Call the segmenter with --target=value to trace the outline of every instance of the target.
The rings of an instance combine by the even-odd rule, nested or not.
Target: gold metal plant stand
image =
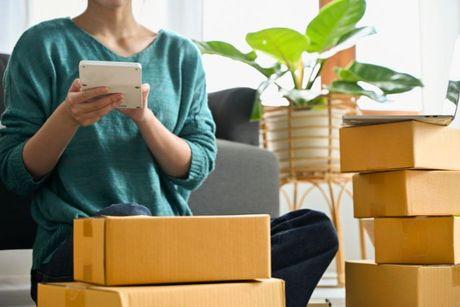
[[[352,190],[350,190],[351,174],[340,174],[339,139],[339,131],[343,114],[357,114],[355,99],[349,96],[335,94],[324,96],[327,100],[327,109],[319,112],[291,107],[264,107],[264,115],[260,122],[260,147],[273,151],[278,158],[280,165],[280,192],[288,204],[290,212],[301,208],[305,200],[312,191],[319,191],[327,203],[333,223],[337,232],[339,243],[339,247],[336,257],[337,283],[341,288],[345,282],[344,269],[343,236],[340,215],[340,207],[345,194],[352,198]],[[366,254],[364,234],[364,229],[360,223],[359,231],[361,254],[362,258],[366,259]],[[293,185],[292,199],[284,187],[289,184]],[[299,189],[299,184],[306,184],[307,188],[300,196]]]

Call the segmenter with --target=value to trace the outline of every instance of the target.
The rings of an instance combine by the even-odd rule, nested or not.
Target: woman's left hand
[[[138,124],[146,120],[147,120],[153,116],[153,112],[149,109],[148,104],[148,97],[150,89],[150,88],[149,84],[145,83],[143,83],[141,89],[142,93],[142,97],[144,104],[144,108],[140,109],[122,109],[124,108],[117,109],[121,112],[132,119],[136,124]]]

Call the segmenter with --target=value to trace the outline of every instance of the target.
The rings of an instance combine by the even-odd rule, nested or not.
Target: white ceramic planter
[[[288,112],[287,108],[280,109],[264,113],[264,121],[266,129],[266,148],[275,153],[279,160],[281,173],[290,173],[289,159],[292,162],[291,167],[297,172],[323,172],[327,171],[340,172],[339,160],[340,156],[339,147],[339,130],[345,110],[337,109],[332,109],[331,115],[331,131],[329,131],[329,117],[328,110],[291,110],[291,123],[289,129],[288,116]],[[289,145],[289,130],[291,131],[291,148]],[[261,145],[263,141],[263,137],[261,135]],[[331,142],[329,142],[329,134],[331,137]],[[293,157],[290,159],[290,151]],[[330,158],[331,164],[328,163]]]

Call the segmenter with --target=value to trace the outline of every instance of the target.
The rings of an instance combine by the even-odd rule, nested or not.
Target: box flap
[[[406,168],[410,168],[414,166],[413,140],[413,134],[414,124],[411,120],[407,122],[402,122],[378,125],[365,126],[345,127],[340,129],[340,145],[341,167],[341,172],[365,172],[379,170],[389,170]]]
[[[374,223],[375,241],[375,258],[377,263],[402,263],[425,264],[448,263],[456,263],[454,251],[454,221],[453,217],[408,217],[406,218],[376,218]]]
[[[380,264],[358,261],[347,261],[346,266],[346,275],[347,281],[346,294],[347,307],[385,307],[392,306],[396,307],[415,306],[433,307],[444,306],[456,306],[460,299],[459,274],[460,270],[460,266],[444,265],[404,265]]]
[[[81,283],[52,283],[48,284],[38,284],[38,307],[100,307],[104,306],[117,307],[123,307],[120,294],[110,289],[103,289],[93,290],[89,285]]]
[[[41,300],[40,307],[100,307],[104,306],[117,307],[144,307],[161,306],[216,307],[285,307],[284,281],[277,279],[267,279],[244,282],[210,283],[178,285],[140,286],[105,287],[75,283],[61,283],[40,285],[39,296]]]
[[[111,218],[107,218],[106,249],[106,284],[113,285],[151,283],[160,283],[166,280],[170,282],[189,282],[213,280],[235,280],[271,277],[270,219],[268,215],[250,215],[246,216],[221,216],[167,217]],[[225,270],[225,277],[221,274]]]

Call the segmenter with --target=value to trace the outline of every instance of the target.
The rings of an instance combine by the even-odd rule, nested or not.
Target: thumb
[[[69,92],[79,92],[81,89],[81,83],[80,78],[79,80],[78,78],[74,80],[71,85],[69,89]]]
[[[150,90],[150,85],[147,83],[143,83],[145,84],[142,84],[141,90],[142,94],[142,98],[144,102],[147,102],[148,97]]]

